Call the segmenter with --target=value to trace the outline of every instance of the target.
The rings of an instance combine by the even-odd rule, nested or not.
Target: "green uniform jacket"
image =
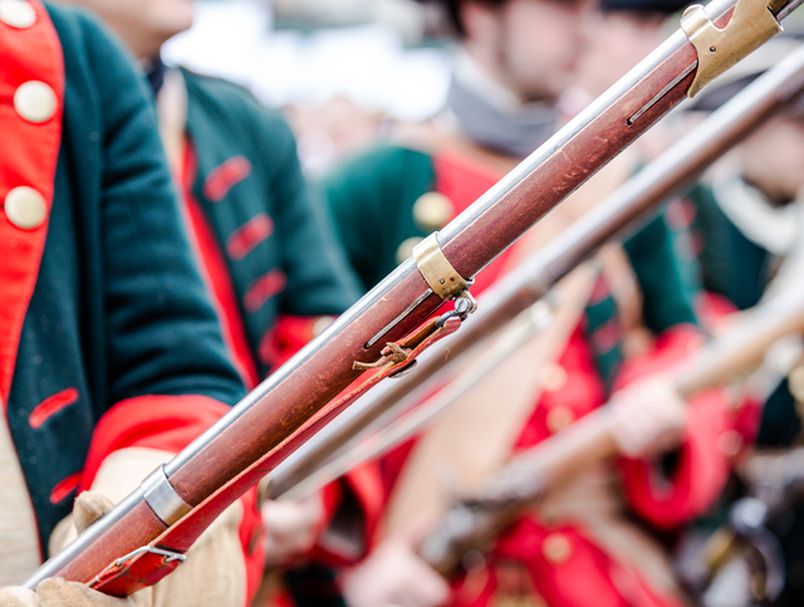
[[[358,293],[356,282],[324,219],[323,204],[316,204],[302,176],[294,137],[286,121],[278,111],[265,108],[241,87],[222,80],[206,77],[182,70],[188,94],[187,133],[195,153],[197,168],[191,192],[214,235],[219,251],[223,255],[249,345],[261,377],[267,375],[275,362],[271,346],[275,326],[280,317],[313,317],[341,314],[356,300]]]
[[[25,268],[35,276],[35,288],[28,303],[18,344],[2,343],[4,355],[18,347],[5,413],[28,486],[43,547],[54,525],[69,513],[77,487],[86,485],[107,451],[137,444],[172,450],[181,446],[242,395],[242,385],[225,354],[218,323],[190,254],[147,94],[134,69],[111,39],[90,19],[72,11],[48,8],[63,49],[65,88],[63,125],[49,222],[32,230],[15,232],[21,242],[47,231],[41,262]],[[14,138],[0,146],[3,168],[14,167]],[[17,184],[14,170],[0,171],[0,197]],[[0,301],[5,302],[22,283],[19,279],[0,285]],[[0,76],[0,84],[19,75],[12,69]],[[15,65],[14,56],[0,58],[3,67]],[[86,461],[91,440],[96,461]],[[13,230],[4,216],[2,230]],[[15,246],[5,235],[5,246]]]
[[[407,148],[387,145],[379,147],[346,163],[327,177],[321,185],[328,199],[331,216],[351,262],[366,288],[373,286],[399,263],[398,252],[401,243],[408,239],[426,236],[429,230],[414,218],[414,205],[424,193],[440,190],[440,184],[459,181],[439,173],[439,160],[430,154]],[[643,314],[646,325],[657,334],[675,325],[697,322],[692,303],[693,293],[675,249],[675,235],[663,216],[659,216],[629,238],[624,245],[643,293]],[[604,298],[591,304],[587,311],[587,329],[593,346],[597,342],[604,345],[596,349],[597,363],[604,377],[611,378],[621,359],[618,340],[596,339],[597,334],[609,333],[616,316],[616,309],[611,298]],[[474,200],[454,200],[457,212]]]

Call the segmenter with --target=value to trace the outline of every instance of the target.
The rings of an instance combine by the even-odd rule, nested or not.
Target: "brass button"
[[[26,0],[0,0],[0,21],[11,27],[19,29],[26,29],[31,27],[36,23],[37,17],[34,7]]]
[[[442,228],[452,217],[454,213],[454,208],[452,202],[444,195],[438,192],[432,191],[424,194],[417,199],[413,206],[413,216],[417,226],[423,231],[430,232]]]
[[[567,406],[558,405],[551,408],[546,417],[546,424],[551,433],[557,433],[571,425],[574,420],[574,414]]]
[[[551,363],[543,367],[538,371],[539,375],[539,382],[543,390],[549,392],[555,392],[565,387],[568,380],[567,372],[559,364]]]
[[[743,445],[742,435],[738,431],[731,429],[733,430],[727,430],[718,437],[717,444],[720,451],[726,456],[732,458],[738,455]]]
[[[563,534],[559,533],[554,533],[546,537],[542,545],[542,550],[545,557],[549,562],[555,565],[561,564],[567,561],[571,554],[571,547],[569,539]]]
[[[12,189],[7,195],[4,202],[4,211],[10,222],[20,229],[33,229],[39,227],[44,221],[47,214],[47,208],[45,199],[38,191],[26,186],[22,186]]]
[[[32,123],[43,123],[51,119],[55,114],[57,107],[57,98],[55,93],[49,85],[40,81],[28,81],[16,89],[14,96],[14,108],[21,117]]]
[[[403,262],[412,256],[414,248],[425,239],[418,237],[411,237],[404,240],[399,246],[396,253],[396,260],[398,264]]]
[[[312,328],[312,332],[314,337],[318,336],[322,333],[334,322],[335,318],[334,316],[321,316],[314,321]]]

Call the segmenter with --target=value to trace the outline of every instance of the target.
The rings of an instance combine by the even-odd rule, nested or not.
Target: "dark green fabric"
[[[427,153],[390,145],[382,145],[349,161],[326,177],[321,184],[327,196],[334,225],[346,248],[350,261],[368,289],[388,274],[397,264],[396,256],[399,245],[407,238],[426,235],[415,224],[412,213],[413,204],[423,194],[434,189],[436,177],[432,158]],[[674,232],[662,216],[658,216],[625,240],[625,248],[643,292],[645,323],[657,334],[676,324],[697,322],[693,307],[693,291],[674,249]],[[617,322],[617,308],[612,299],[606,298],[587,309],[587,331],[590,336],[611,322]],[[616,371],[623,355],[617,343],[612,349],[595,352],[599,369],[604,378],[610,379]]]
[[[8,421],[30,492],[43,545],[56,522],[70,512],[73,494],[54,504],[48,499],[56,483],[82,470],[92,432],[100,416],[118,400],[144,395],[201,394],[232,403],[242,396],[241,382],[226,358],[216,318],[190,256],[151,108],[141,81],[121,51],[95,23],[81,13],[48,7],[63,45],[66,74],[64,133],[59,157],[54,200],[48,236],[37,283],[23,329],[7,412]],[[44,425],[34,430],[27,420],[32,409],[46,398],[68,388],[78,388],[79,401],[50,417]]]
[[[626,239],[623,245],[642,291],[643,301],[643,319],[646,326],[655,334],[659,334],[676,325],[683,324],[697,324],[697,318],[693,308],[694,290],[675,247],[675,230],[668,225],[665,215],[660,213]]]
[[[767,251],[750,240],[734,225],[721,209],[711,188],[700,185],[690,193],[689,198],[695,206],[696,213],[692,228],[699,236],[702,247],[699,255],[701,278],[706,289],[725,297],[740,309],[746,309],[755,305],[759,302],[769,277],[770,256]]]
[[[295,140],[287,123],[279,112],[263,107],[241,87],[222,80],[205,77],[183,70],[188,93],[188,132],[197,153],[198,171],[194,192],[223,250],[232,233],[260,213],[268,213],[274,224],[273,233],[242,259],[226,258],[252,350],[258,352],[260,342],[282,314],[302,316],[336,315],[346,310],[358,296],[357,283],[326,221],[322,201],[312,197],[301,172]],[[227,161],[238,156],[247,159],[253,169],[247,177],[233,186],[222,200],[210,201],[205,194],[205,184],[211,173]],[[258,310],[250,311],[243,306],[243,298],[254,281],[278,268],[287,277],[287,284],[280,294],[266,301]],[[271,368],[260,360],[261,373],[267,374]]]
[[[699,187],[689,199],[695,204],[696,212],[693,228],[704,247],[699,258],[702,278],[707,289],[723,296],[740,309],[750,308],[759,302],[770,279],[774,258],[767,250],[748,239],[720,208],[717,197],[719,189]],[[802,423],[796,405],[785,380],[777,387],[764,404],[757,442],[759,446],[780,447],[791,445],[800,434]]]
[[[349,261],[367,290],[376,284],[398,265],[397,248],[407,238],[428,236],[415,223],[412,213],[413,204],[422,194],[435,189],[435,172],[430,155],[409,148],[381,145],[349,161],[328,175],[321,183],[336,232],[345,248]]]

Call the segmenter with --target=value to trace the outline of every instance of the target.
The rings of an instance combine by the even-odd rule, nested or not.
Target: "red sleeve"
[[[653,524],[661,528],[671,528],[703,512],[710,507],[720,493],[728,477],[730,466],[730,456],[727,444],[731,428],[730,409],[721,391],[709,391],[689,400],[689,415],[683,441],[678,450],[675,468],[669,476],[663,474],[656,461],[621,459],[621,466],[625,493],[635,511]],[[699,348],[703,340],[697,330],[689,326],[678,326],[659,337],[652,352],[644,357],[628,362],[618,381],[619,385],[627,384],[638,377],[668,369],[671,365],[683,359]]]
[[[229,411],[230,407],[219,401],[205,396],[195,395],[172,396],[164,395],[148,395],[121,401],[104,414],[95,429],[83,473],[79,490],[85,490],[90,487],[102,463],[109,455],[117,450],[134,447],[145,447],[177,453]],[[238,530],[245,561],[247,581],[247,597],[255,595],[262,577],[264,562],[264,541],[256,487],[241,497],[243,516]]]
[[[299,316],[283,315],[277,321],[274,327],[267,336],[265,341],[261,346],[261,358],[275,368],[279,367],[315,337],[335,319],[331,316]]]
[[[353,469],[341,478],[324,488],[323,493],[326,517],[322,525],[318,540],[311,555],[311,559],[334,566],[341,566],[353,564],[365,557],[371,547],[373,538],[383,510],[384,497],[382,481],[378,464],[370,461]],[[341,507],[355,507],[355,512],[348,513],[351,519],[358,521],[354,529],[360,550],[354,553],[343,549],[336,542],[328,541],[327,530]]]
[[[728,455],[724,448],[724,436],[728,430],[728,415],[723,398],[719,393],[714,392],[701,395],[690,402],[689,420],[683,441],[679,449],[674,470],[668,479],[659,470],[655,462],[623,459],[621,463],[625,492],[634,510],[643,517],[659,528],[672,528],[705,511],[712,505],[722,490],[729,474],[730,464]]]

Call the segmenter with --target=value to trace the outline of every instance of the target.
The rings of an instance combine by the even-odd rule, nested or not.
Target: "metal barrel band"
[[[437,232],[434,232],[415,247],[413,251],[413,257],[420,273],[432,290],[436,294],[443,300],[449,300],[464,292],[469,288],[471,281],[461,276],[444,254],[438,241]]]
[[[738,0],[728,24],[722,29],[718,28],[707,15],[702,5],[692,5],[686,9],[681,19],[681,28],[695,48],[698,56],[698,65],[694,79],[688,90],[688,97],[694,97],[705,85],[759,47],[776,34],[783,30],[771,12],[767,0]]]
[[[171,484],[167,476],[164,465],[161,465],[143,481],[142,486],[144,493],[144,499],[150,508],[164,524],[171,525],[192,510],[191,506],[179,495]]]

